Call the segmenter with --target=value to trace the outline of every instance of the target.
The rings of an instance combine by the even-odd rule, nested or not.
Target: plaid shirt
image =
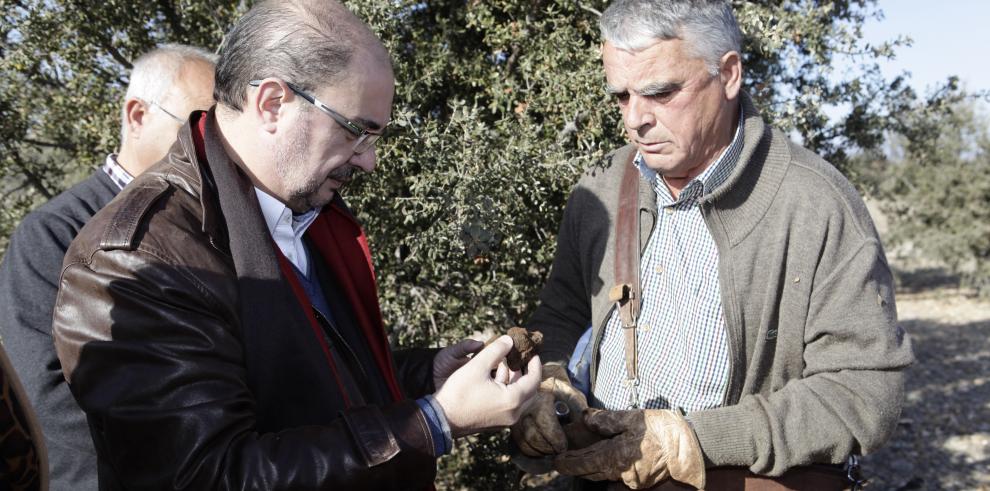
[[[122,189],[134,179],[116,160],[118,156],[115,154],[109,154],[104,164],[101,168],[120,189]]]
[[[641,173],[652,183],[658,199],[658,215],[657,222],[641,260],[642,304],[637,330],[639,407],[654,409],[678,408],[687,412],[717,407],[724,404],[729,374],[729,355],[718,273],[718,251],[697,204],[700,198],[710,193],[726,180],[738,162],[743,145],[742,118],[730,145],[716,161],[686,186],[675,201],[659,174],[643,164],[642,155],[637,155],[635,162]],[[600,359],[592,405],[613,410],[629,408],[629,390],[625,384],[624,337],[618,313],[614,310],[606,325],[600,348]]]

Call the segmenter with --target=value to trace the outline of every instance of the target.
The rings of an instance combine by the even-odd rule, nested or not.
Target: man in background
[[[108,203],[135,177],[163,158],[176,138],[177,131],[191,112],[212,107],[215,55],[195,47],[171,44],[149,51],[134,62],[121,111],[121,143],[118,153],[108,155],[104,164],[89,177],[27,215],[12,235],[0,269],[0,331],[10,358],[38,415],[47,444],[52,490],[97,490],[96,455],[85,416],[71,395],[55,352],[52,336],[52,315],[63,257],[70,243],[88,220]]]

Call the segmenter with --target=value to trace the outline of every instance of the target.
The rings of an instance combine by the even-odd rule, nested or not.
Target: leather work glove
[[[702,490],[705,485],[705,469],[703,456],[698,439],[690,425],[678,412],[669,410],[644,410],[610,411],[590,409],[584,415],[586,425],[606,438],[583,449],[567,451],[554,459],[554,467],[559,473],[591,480],[622,481],[628,488],[643,489],[657,485],[669,477]]]
[[[536,395],[529,409],[511,429],[511,436],[523,454],[532,457],[539,457],[558,454],[568,449],[568,438],[554,409],[555,400],[566,404],[573,419],[580,421],[584,410],[588,407],[585,395],[573,387],[563,366],[555,364],[545,364],[542,370],[543,378]]]

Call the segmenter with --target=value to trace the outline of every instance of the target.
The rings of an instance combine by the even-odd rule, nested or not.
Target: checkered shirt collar
[[[742,151],[744,140],[744,114],[740,106],[740,116],[733,139],[716,161],[697,176],[686,186],[679,196],[677,202],[692,201],[709,194],[725,181],[737,165]],[[645,178],[652,183],[655,190],[659,196],[666,198],[673,203],[671,196],[659,173],[645,165],[642,155],[638,151],[634,163]]]
[[[135,178],[123,168],[117,161],[117,154],[109,154],[104,164],[101,168],[121,190]]]

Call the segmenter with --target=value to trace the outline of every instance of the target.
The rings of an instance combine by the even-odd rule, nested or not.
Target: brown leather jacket
[[[355,366],[328,345],[307,322],[306,312],[281,272],[275,250],[249,181],[223,152],[212,113],[195,113],[166,158],[137,179],[84,227],[66,254],[53,323],[56,348],[72,392],[87,416],[98,454],[101,489],[420,489],[431,486],[436,471],[433,444],[426,421],[414,401],[367,400],[375,405],[348,407],[344,386],[336,378],[342,370],[382,379],[382,366]],[[395,356],[396,375],[407,396],[416,397],[431,391],[432,351]],[[347,212],[338,198],[337,212]]]

